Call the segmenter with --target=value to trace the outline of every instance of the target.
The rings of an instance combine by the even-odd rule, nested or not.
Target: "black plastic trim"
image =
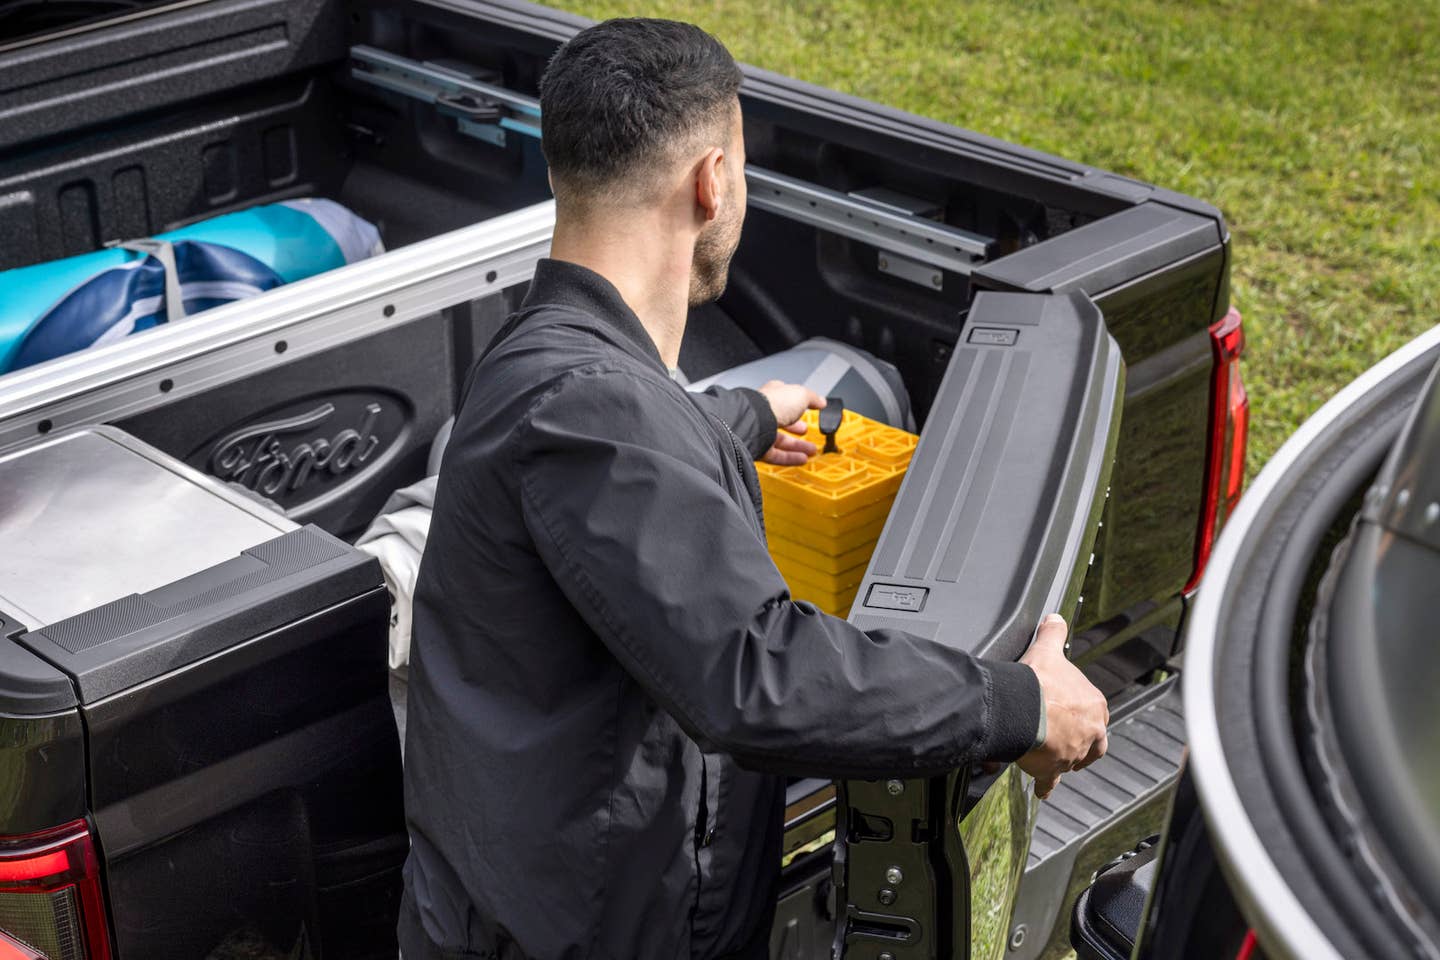
[[[1084,891],[1077,900],[1073,919],[1072,932],[1077,955],[1084,960],[1129,960],[1142,923],[1146,899],[1155,883],[1157,847],[1149,846],[1108,869],[1103,869],[1093,884]]]
[[[928,590],[922,610],[856,608],[851,619],[862,627],[894,626],[929,635],[981,655],[1012,661],[1022,653],[1041,617],[1077,594],[1108,487],[1123,389],[1123,362],[1098,309],[1082,294],[1058,295],[981,292],[970,311],[966,330],[1001,328],[1019,333],[997,345],[963,341],[956,349],[905,480],[874,553],[859,595],[870,601],[873,583]]]
[[[143,595],[136,593],[22,636],[21,643],[74,677],[83,704],[91,703],[277,627],[311,611],[329,606],[383,584],[378,562],[311,525],[245,550],[240,556]]]
[[[979,286],[1033,292],[1064,292],[1079,290],[1093,297],[1135,278],[1219,248],[1222,243],[1220,225],[1213,219],[1155,202],[1144,202],[974,269],[971,280]]]
[[[78,702],[70,679],[62,672],[15,641],[27,631],[24,625],[0,611],[0,712],[14,716],[37,716],[73,708]]]

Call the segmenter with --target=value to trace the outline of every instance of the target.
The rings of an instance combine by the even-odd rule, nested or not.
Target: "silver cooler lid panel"
[[[298,526],[277,513],[118,430],[99,425],[0,455],[0,608],[34,630],[132,594],[145,593],[233,558]]]

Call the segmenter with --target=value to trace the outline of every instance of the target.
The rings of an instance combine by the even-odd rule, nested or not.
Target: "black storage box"
[[[353,917],[392,917],[406,845],[400,790],[400,752],[387,694],[386,649],[389,601],[377,561],[314,526],[299,527],[271,508],[112,427],[97,426],[39,441],[0,456],[0,610],[9,615],[0,643],[21,645],[69,678],[84,731],[84,797],[101,851],[117,952],[123,956],[201,957],[266,944],[258,955],[395,956],[393,932],[382,922],[356,924]]]

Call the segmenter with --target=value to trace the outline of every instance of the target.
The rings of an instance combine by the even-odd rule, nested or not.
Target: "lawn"
[[[1224,210],[1234,236],[1233,301],[1245,314],[1248,345],[1246,376],[1252,402],[1251,475],[1306,416],[1366,367],[1440,319],[1435,291],[1440,287],[1440,3],[1330,3],[1265,0],[1195,3],[1136,0],[1072,4],[1049,2],[997,3],[848,0],[767,3],[760,0],[567,0],[562,5],[589,17],[648,15],[692,19],[724,40],[739,60],[1201,197]]]

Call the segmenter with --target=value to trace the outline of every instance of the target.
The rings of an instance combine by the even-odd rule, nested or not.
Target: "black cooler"
[[[0,602],[5,638],[55,669],[49,688],[30,677],[32,713],[77,714],[83,731],[84,805],[98,849],[115,951],[121,957],[395,957],[392,918],[406,846],[400,792],[398,743],[387,697],[386,645],[389,602],[377,562],[314,526],[300,527],[265,506],[113,428],[97,427],[57,436],[0,457]],[[24,810],[9,810],[3,818],[33,826]],[[376,918],[374,929],[354,922],[356,915]]]

